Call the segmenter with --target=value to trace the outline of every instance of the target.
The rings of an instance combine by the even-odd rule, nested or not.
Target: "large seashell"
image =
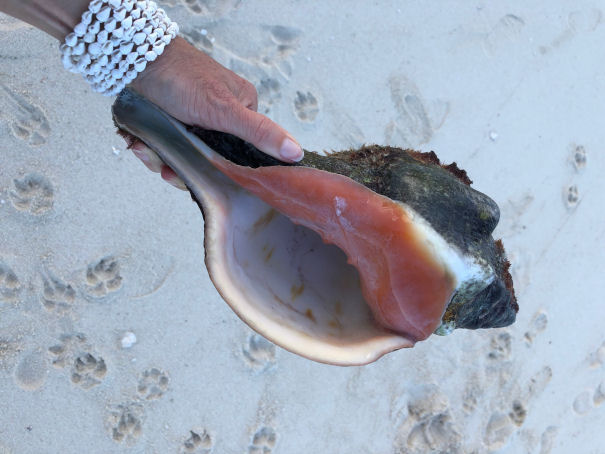
[[[316,361],[340,365],[366,364],[393,350],[411,346],[435,332],[445,334],[455,328],[477,328],[500,327],[513,323],[518,309],[502,245],[490,236],[499,219],[498,207],[490,198],[471,188],[467,175],[454,165],[442,166],[434,154],[375,146],[323,156],[308,151],[300,163],[292,165],[279,162],[231,135],[185,126],[136,93],[125,89],[113,105],[114,121],[124,134],[139,137],[181,176],[205,216],[206,267],[219,293],[244,322],[281,347]]]

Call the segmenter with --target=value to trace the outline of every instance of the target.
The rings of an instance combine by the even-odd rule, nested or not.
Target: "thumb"
[[[265,153],[285,162],[295,162],[300,161],[303,157],[303,152],[301,146],[281,127],[267,117],[261,114],[249,109],[238,103],[234,103],[232,121],[227,127],[225,132],[231,133],[252,144],[257,148]]]

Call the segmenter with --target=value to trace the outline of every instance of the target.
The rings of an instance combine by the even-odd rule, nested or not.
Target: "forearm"
[[[81,15],[86,9],[91,0],[0,0],[0,11],[26,22],[42,30],[61,41],[69,34],[80,21]]]

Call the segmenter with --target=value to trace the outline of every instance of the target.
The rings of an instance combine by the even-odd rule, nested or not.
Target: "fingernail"
[[[297,162],[303,158],[304,154],[301,147],[296,143],[290,139],[285,139],[282,144],[280,150],[280,156],[285,159],[290,161]]]
[[[133,153],[141,160],[146,163],[150,163],[150,159],[145,153],[137,151],[133,149]]]

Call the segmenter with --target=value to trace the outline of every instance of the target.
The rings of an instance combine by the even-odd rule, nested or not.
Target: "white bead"
[[[106,56],[112,53],[114,48],[113,43],[110,41],[106,41],[102,46],[102,51],[105,56]]]
[[[124,7],[123,6],[119,8],[115,10],[114,9],[113,16],[116,20],[121,22],[122,21],[125,19],[127,14],[128,14],[128,10]]]
[[[128,43],[123,43],[120,47],[120,52],[124,55],[125,55],[129,54],[132,50],[134,46],[134,43],[132,42],[126,42]]]
[[[85,44],[83,42],[79,42],[76,46],[75,45],[72,51],[72,54],[78,56],[83,54],[86,48]]]
[[[120,61],[117,68],[120,72],[125,73],[128,69],[130,65],[129,61],[123,60],[121,61]]]
[[[61,59],[63,65],[65,69],[69,70],[72,66],[71,61],[71,56],[67,55],[63,55]]]
[[[141,57],[135,62],[134,67],[137,72],[141,72],[145,70],[147,64],[147,60],[143,57]]]
[[[98,60],[98,63],[102,66],[100,67],[104,67],[108,64],[109,58],[107,54],[103,54]]]
[[[116,79],[121,79],[124,74],[124,71],[122,71],[118,68],[116,68],[111,71],[111,76]]]
[[[162,22],[160,22],[160,25],[159,23],[158,28],[162,30],[165,33],[168,27],[167,27],[166,23]]]
[[[101,0],[93,0],[89,5],[89,10],[93,13],[95,14],[99,12],[103,4],[103,1]]]
[[[150,24],[146,26],[145,26],[142,31],[148,36],[152,33],[153,29],[153,28]]]
[[[166,44],[163,42],[160,43],[153,46],[153,50],[158,56],[162,55],[163,52]]]
[[[136,45],[140,45],[145,40],[146,36],[143,32],[138,32],[140,33],[136,33],[133,37],[133,41]]]
[[[141,31],[144,27],[147,21],[145,17],[144,19],[143,17],[134,21],[133,24],[134,28],[138,31]]]
[[[156,3],[154,2],[148,2],[147,9],[146,7],[146,12],[149,12],[152,16],[156,12],[158,8]]]
[[[131,28],[133,23],[133,19],[131,16],[127,16],[121,23],[122,28],[125,30],[125,31]]]
[[[130,29],[126,30],[123,39],[125,41],[132,41],[136,31],[132,26]]]
[[[79,37],[81,37],[85,35],[88,25],[88,24],[83,23],[79,23],[79,24],[75,26],[74,31],[75,35]]]
[[[62,55],[68,54],[66,55],[71,55],[72,51],[70,46],[69,46],[65,43],[64,43],[59,46],[59,49]]]
[[[130,13],[130,16],[135,20],[140,18],[141,16],[141,10],[135,7],[135,9],[134,7]]]
[[[89,44],[87,49],[89,54],[94,57],[99,56],[97,55],[101,54],[101,46],[99,43],[95,42],[94,42],[90,44]]]
[[[169,44],[172,39],[172,36],[169,34],[167,34],[163,36],[161,41],[165,44]]]
[[[74,47],[76,45],[78,38],[75,34],[76,33],[71,33],[67,35],[65,39],[65,44],[70,47]]]
[[[148,51],[150,46],[146,43],[144,43],[137,47],[136,51],[138,55],[143,55]]]
[[[108,4],[114,8],[115,9],[119,8],[121,6],[122,2],[121,0],[108,0]]]
[[[91,23],[92,21],[93,14],[89,9],[82,14],[82,19],[81,21],[82,23],[87,25]]]
[[[132,80],[130,81],[134,80],[135,77],[136,79],[137,74],[138,74],[136,70],[133,69],[126,72],[125,78]]]
[[[153,33],[148,34],[147,38],[147,42],[150,44],[154,44],[156,41],[158,37],[157,33],[155,32],[151,32]]]
[[[103,30],[99,32],[96,37],[96,42],[100,44],[102,44],[106,42],[108,40],[109,34],[106,30]]]
[[[134,6],[135,2],[132,0],[124,0],[122,4],[125,9],[129,12],[131,11]]]
[[[96,14],[96,18],[97,18],[99,22],[105,22],[109,18],[112,11],[112,8],[109,6],[105,6]]]
[[[104,30],[110,33],[114,31],[116,29],[117,25],[117,21],[115,17],[111,17],[105,22],[104,26]]]
[[[152,50],[151,50],[145,53],[145,59],[150,62],[155,61],[158,56],[159,55]]]
[[[94,61],[96,62],[92,63],[90,69],[94,72],[92,73],[97,73],[97,76],[95,77],[99,77],[103,78],[101,74],[98,74],[100,69],[101,69],[101,66],[98,61]]]
[[[91,58],[88,54],[84,54],[79,60],[77,66],[76,64],[77,69],[81,72],[91,63]]]
[[[134,64],[138,57],[138,55],[136,52],[132,52],[126,56],[126,61],[130,64]]]
[[[92,33],[86,33],[82,39],[83,41],[87,43],[91,43],[95,41],[96,37],[96,34]]]
[[[113,47],[117,49],[122,44],[123,40],[119,38],[112,36],[110,40],[113,46]]]
[[[112,31],[112,36],[116,38],[121,39],[124,35],[124,29],[121,27],[117,28]]]
[[[96,34],[100,31],[100,22],[96,21],[89,25],[87,29],[87,33],[91,33]]]
[[[99,83],[102,79],[103,81],[104,77],[103,74],[99,73],[97,67],[95,67],[95,74],[93,78],[94,83]]]

